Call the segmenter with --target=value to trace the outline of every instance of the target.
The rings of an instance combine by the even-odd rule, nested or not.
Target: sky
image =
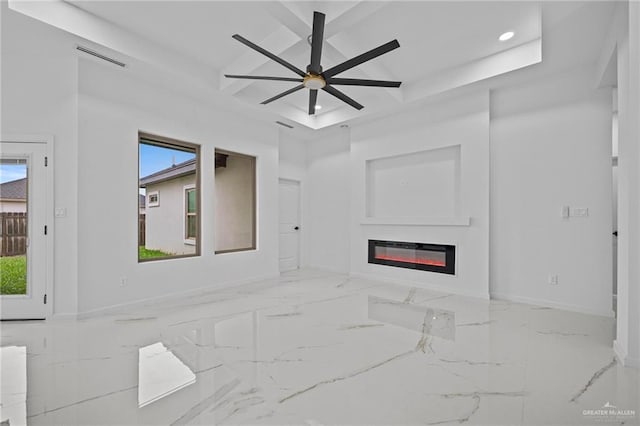
[[[18,179],[25,178],[27,174],[27,169],[25,164],[13,165],[15,164],[0,164],[0,183],[10,182]]]
[[[194,158],[196,154],[147,144],[139,144],[139,168],[140,178],[144,177],[168,167],[174,164],[178,164]]]

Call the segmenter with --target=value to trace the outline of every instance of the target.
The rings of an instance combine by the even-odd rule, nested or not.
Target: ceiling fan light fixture
[[[508,31],[500,35],[498,39],[501,41],[506,41],[511,39],[515,34],[513,31]]]
[[[324,88],[326,85],[326,81],[322,76],[313,74],[309,74],[303,78],[303,85],[307,88],[313,90],[318,90]]]

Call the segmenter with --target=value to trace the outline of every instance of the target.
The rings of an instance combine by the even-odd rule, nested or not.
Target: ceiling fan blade
[[[304,80],[301,78],[275,77],[267,76],[261,76],[239,75],[231,75],[225,74],[225,78],[247,79],[256,80],[265,80],[282,81],[297,82],[301,82]]]
[[[260,103],[264,105],[290,94],[295,92],[304,88],[305,86],[301,84],[293,88],[279,94]]]
[[[313,115],[315,114],[315,110],[318,93],[318,90],[311,89],[310,91],[309,102],[309,115]]]
[[[307,74],[288,62],[282,59],[270,52],[239,35],[237,33],[231,37],[251,48],[266,56],[284,66],[302,77],[303,77]]]
[[[323,90],[339,99],[353,107],[359,110],[365,107],[360,104],[342,92],[336,89],[331,86],[327,85],[321,90]]]
[[[397,48],[400,47],[398,40],[394,40],[389,42],[371,50],[333,67],[323,73],[323,77],[326,79],[345,71],[384,54]]]
[[[308,70],[309,71],[319,75],[322,71],[321,64],[321,59],[323,40],[325,18],[325,14],[318,12],[314,12],[311,49],[311,58]]]
[[[341,78],[331,78],[326,80],[327,84],[336,85],[364,86],[381,87],[388,87],[397,88],[401,86],[401,82],[397,81],[391,81],[373,80],[363,79]]]

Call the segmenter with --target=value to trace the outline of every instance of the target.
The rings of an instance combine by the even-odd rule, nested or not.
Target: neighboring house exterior
[[[146,203],[146,199],[145,195],[141,194],[138,194],[138,201],[139,213],[140,215],[144,215],[145,213]]]
[[[144,207],[145,221],[145,248],[154,249],[175,255],[194,254],[196,250],[196,242],[195,238],[197,231],[195,180],[196,176],[196,160],[192,159],[159,171],[140,179],[139,186],[146,189],[146,203]]]
[[[147,249],[155,249],[175,255],[195,254],[197,229],[196,160],[194,159],[167,168],[140,179],[139,188],[145,188],[146,200],[144,211],[139,212],[144,215],[145,232],[144,244]],[[215,248],[216,252],[255,248],[255,158],[244,155],[216,153],[215,168]]]
[[[27,178],[20,179],[0,184],[0,213],[10,212],[25,213],[27,210]]]

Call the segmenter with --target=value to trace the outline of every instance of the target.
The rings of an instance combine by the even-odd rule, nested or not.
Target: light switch
[[[573,208],[571,214],[571,216],[576,217],[588,217],[589,213],[589,209],[587,208]]]
[[[562,218],[569,218],[570,214],[570,206],[562,206],[562,210],[561,212]]]

